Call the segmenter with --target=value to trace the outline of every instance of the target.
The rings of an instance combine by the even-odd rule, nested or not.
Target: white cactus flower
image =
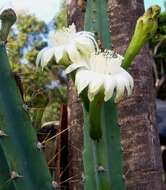
[[[88,88],[88,97],[90,101],[93,101],[94,97],[100,92],[104,92],[104,101],[108,101],[113,95],[115,92],[115,102],[117,102],[121,100],[124,94],[125,90],[127,90],[127,95],[131,95],[133,87],[134,84],[133,79],[129,73],[121,67],[121,64],[123,60],[123,57],[109,50],[109,51],[103,53],[95,54],[93,53],[88,61],[83,61],[79,63],[74,63],[69,66],[66,70],[67,75],[68,74],[76,70],[75,79],[75,84],[79,95],[87,86]]]
[[[82,56],[83,57],[85,58],[90,56],[91,53],[96,51],[97,48],[98,50],[98,46],[94,37],[94,34],[90,32],[85,31],[77,32],[74,24],[73,24],[68,28],[64,28],[61,30],[55,32],[51,32],[49,35],[48,42],[48,47],[46,47],[40,51],[37,57],[36,64],[39,65],[40,63],[41,67],[47,66],[46,65],[53,59],[58,63],[62,62],[63,59],[63,64],[68,65],[72,63],[72,62],[76,62],[80,60]]]

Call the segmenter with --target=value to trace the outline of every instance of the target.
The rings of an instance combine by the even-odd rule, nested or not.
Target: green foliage
[[[165,99],[166,99],[166,82],[165,78],[166,70],[166,50],[165,52],[166,46],[166,12],[164,12],[159,15],[158,28],[157,32],[154,37],[149,40],[150,48],[154,58],[155,62],[155,64],[153,64],[154,75],[155,79],[155,84],[158,98]]]
[[[165,61],[164,59],[166,55],[165,49],[166,47],[166,12],[164,12],[160,14],[159,17],[158,27],[156,35],[152,38],[150,40],[150,46],[153,52],[157,62],[158,62],[159,57],[161,60],[162,58],[164,62]]]
[[[58,94],[59,90],[66,88],[61,86],[57,89],[48,89],[46,86],[53,80],[59,80],[58,75],[57,77],[58,70],[56,66],[52,66],[44,71],[37,69],[35,63],[37,54],[41,49],[47,45],[46,40],[48,33],[48,28],[47,24],[42,21],[38,20],[35,16],[31,15],[23,14],[25,15],[19,15],[17,20],[16,27],[12,30],[8,39],[7,48],[12,69],[21,79],[23,84],[24,98],[25,103],[29,106],[30,110],[30,114],[32,119],[33,125],[37,128],[41,127],[42,123],[46,122],[50,120],[54,120],[59,119],[59,108],[62,101],[65,101],[65,94]],[[38,98],[36,98],[39,93],[44,95],[42,101],[45,102],[45,96],[49,99],[46,101],[44,109],[41,100],[41,106],[36,107],[36,102]],[[47,105],[49,108],[48,110]]]
[[[64,27],[67,27],[67,8],[65,0],[62,4],[61,9],[59,13],[54,19],[54,23],[56,27],[56,29],[60,29]]]

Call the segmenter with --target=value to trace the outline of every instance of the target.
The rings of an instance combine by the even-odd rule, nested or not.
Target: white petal
[[[77,42],[76,45],[77,49],[84,55],[89,55],[94,52],[95,52],[95,45],[94,47],[93,43],[88,42],[84,41],[85,42]]]
[[[44,50],[46,51],[43,52],[43,54],[41,61],[41,65],[43,69],[49,62],[52,58],[54,54],[53,53],[53,49],[51,48],[52,49],[48,48]]]
[[[64,52],[64,51],[63,47],[59,46],[61,47],[54,47],[54,55],[57,63],[60,63],[58,62],[62,59]]]
[[[74,23],[72,23],[69,27],[69,31],[70,31],[74,33],[76,32],[76,27]]]
[[[87,40],[85,41],[88,41],[93,44],[94,48],[96,48],[97,52],[99,49],[98,45],[94,36],[95,36],[93,33],[89,32],[81,31],[83,32],[78,32],[77,34],[78,38],[77,36],[78,41],[77,42],[81,41],[79,42],[83,41],[79,39],[83,38]]]
[[[71,61],[74,62],[78,62],[81,58],[80,59],[80,54],[74,45],[69,45],[65,48],[68,54]]]
[[[45,52],[46,48],[42,49],[38,54],[36,60],[36,66],[38,67],[41,62],[42,57],[44,52]]]
[[[125,79],[125,88],[126,86],[128,96],[130,96],[132,92],[134,86],[134,82],[132,77],[128,72],[124,70],[121,74],[121,77],[122,75]]]
[[[86,56],[87,55],[89,55],[97,50],[95,50],[95,45],[92,40],[88,39],[84,37],[80,37],[76,39],[76,44],[77,50],[78,48],[80,52]]]
[[[124,94],[126,81],[129,80],[125,78],[119,74],[117,75],[116,76],[116,86],[117,84],[116,89],[116,93],[115,102],[119,102],[123,96]]]
[[[87,64],[85,63],[87,62],[83,62],[83,61],[79,63],[74,63],[70,65],[66,68],[65,73],[68,74],[79,68],[84,67],[84,68],[88,68]]]
[[[91,80],[91,75],[89,75],[89,71],[87,71],[83,69],[79,69],[76,73],[75,80],[75,86],[76,84],[78,94],[80,94],[88,85]]]
[[[94,101],[93,100],[95,96],[99,91],[104,83],[103,77],[99,74],[96,74],[92,72],[89,72],[90,75],[92,79],[91,80],[89,84],[88,93],[88,97],[90,101]],[[85,77],[87,77],[86,75]]]
[[[116,82],[113,76],[106,76],[105,79],[104,83],[105,93],[104,91],[105,94],[104,101],[107,101],[112,98],[116,84]]]

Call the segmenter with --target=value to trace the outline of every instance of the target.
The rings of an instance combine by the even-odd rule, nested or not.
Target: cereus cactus
[[[122,83],[118,88],[117,87],[116,79],[118,71],[119,69],[119,77],[122,73],[120,71],[122,71],[120,66],[123,59],[115,59],[119,56],[113,52],[110,57],[109,53],[106,53],[98,67],[98,72],[101,72],[101,75],[104,81],[99,88],[101,87],[100,92],[102,92],[102,87],[104,93],[103,100],[99,107],[95,106],[93,110],[87,110],[84,106],[84,145],[83,160],[84,166],[85,182],[84,186],[86,190],[90,189],[95,190],[124,190],[126,189],[123,176],[122,165],[122,152],[120,140],[120,129],[118,125],[117,118],[117,110],[115,100],[117,96],[118,100],[118,94],[121,96],[124,92],[125,86],[127,83],[123,86],[123,82],[128,80],[124,79],[121,80]],[[95,32],[97,39],[100,44],[101,48],[106,49],[104,48],[111,49],[112,45],[107,12],[107,0],[102,1],[100,0],[92,1],[88,0],[87,3],[85,19],[85,30],[89,30]],[[96,131],[90,129],[94,127],[91,122],[92,120],[96,121],[100,127],[100,131],[98,131],[101,135],[97,139],[93,138],[94,132],[96,133]],[[90,102],[90,108],[93,107],[93,103]],[[105,68],[102,74],[101,67]],[[110,70],[106,67],[110,64]],[[98,100],[95,105],[99,105]],[[96,102],[97,94],[94,99]],[[97,81],[99,77],[95,77]],[[102,75],[105,74],[105,79]],[[98,64],[101,61],[97,61]],[[129,87],[131,85],[128,82]],[[114,88],[116,88],[116,94]],[[97,115],[94,113],[100,113]]]
[[[123,67],[127,70],[133,60],[145,43],[156,33],[158,26],[158,16],[160,13],[161,8],[157,5],[153,5],[155,6],[151,6],[144,14],[144,15],[140,17],[137,21],[134,33],[131,41],[128,48],[127,49],[124,56]]]
[[[0,16],[2,23],[0,34],[0,165],[0,189],[3,190],[52,190],[54,189],[52,185],[51,178],[48,170],[47,165],[41,150],[42,146],[40,142],[39,144],[34,130],[31,124],[30,118],[25,108],[24,102],[21,97],[19,89],[18,89],[12,73],[10,67],[6,51],[5,45],[9,31],[11,26],[16,20],[16,15],[12,9],[9,9],[2,12]]]
[[[91,109],[90,111],[84,107],[84,151],[83,156],[85,176],[85,190],[91,189],[106,190],[124,190],[126,189],[124,181],[124,177],[122,168],[122,150],[120,140],[120,129],[118,125],[116,99],[119,89],[122,94],[124,90],[123,83],[130,86],[128,82],[120,79],[124,75],[121,73],[118,80],[120,84],[120,88],[116,87],[116,91],[114,91],[114,86],[112,84],[115,78],[108,82],[112,91],[113,97],[109,100],[101,105],[101,103],[97,103],[102,107],[94,107],[101,110],[100,111],[94,110],[94,114],[90,114]],[[132,39],[130,44],[126,52],[123,62],[123,66],[126,70],[129,67],[134,58],[139,52],[139,51],[147,41],[151,37],[154,35],[157,29],[157,17],[160,11],[160,7],[156,5],[148,9],[143,16],[139,18],[136,27],[135,32]],[[107,8],[107,0],[102,1],[100,0],[96,0],[94,1],[88,0],[85,18],[85,29],[95,32],[97,35],[98,40],[102,46],[102,48],[106,48],[111,47],[110,40],[110,33],[108,25]],[[90,129],[93,127],[91,122],[92,118],[97,122],[100,127],[101,128],[97,127],[98,131],[94,130],[94,134],[91,134],[92,130]],[[99,76],[94,79],[95,84],[101,85],[101,83],[98,83]],[[93,138],[96,133],[100,134],[97,139]],[[104,73],[110,72],[108,66]],[[101,17],[97,16],[105,14],[105,18]],[[77,71],[75,80],[77,80]],[[97,27],[99,26],[106,26],[104,27]],[[105,34],[103,36],[103,29]],[[126,86],[129,91],[131,90]],[[103,64],[103,61],[100,63]],[[85,84],[85,80],[83,83]],[[96,115],[96,113],[100,113]],[[101,119],[100,121],[99,116]]]
[[[62,64],[67,67],[65,71],[67,74],[72,73],[72,80],[74,81],[76,89],[82,100],[84,113],[84,125],[83,129],[84,133],[84,149],[83,153],[84,173],[84,190],[124,190],[126,189],[123,172],[122,153],[122,149],[120,141],[120,128],[118,124],[117,103],[126,94],[131,95],[134,84],[132,76],[126,71],[131,62],[149,37],[155,33],[157,25],[157,15],[159,14],[160,8],[156,6],[151,7],[138,21],[134,35],[130,45],[125,55],[125,59],[112,50],[107,50],[112,48],[111,42],[109,25],[107,11],[107,0],[87,0],[85,19],[85,31],[80,32],[79,43],[77,37],[78,32],[74,31],[74,37],[69,28],[64,30],[67,31],[67,38],[61,39],[65,32],[58,33],[62,43],[57,40],[57,35],[50,39],[54,42],[51,48],[49,47],[41,51],[38,56],[37,65],[46,66],[50,60],[54,60],[55,63]],[[68,55],[68,60],[64,63],[59,60],[67,53]],[[99,50],[92,33],[95,34],[101,50]],[[57,53],[60,49],[60,58],[57,60]],[[68,38],[72,46],[71,50],[69,48]]]

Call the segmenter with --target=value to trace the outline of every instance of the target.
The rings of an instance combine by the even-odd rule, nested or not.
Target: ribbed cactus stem
[[[117,123],[117,110],[116,105],[114,102],[114,98],[105,103],[103,101],[103,96],[101,99],[100,95],[95,97],[94,101],[90,102],[89,110],[84,109],[84,152],[83,156],[85,177],[85,182],[84,189],[87,190],[126,190],[125,185],[123,177],[122,164],[122,152],[120,140],[120,129]],[[101,48],[111,48],[111,42],[109,25],[107,11],[107,0],[93,0],[95,1],[88,0],[87,5],[85,19],[85,30],[89,30],[96,33],[98,40],[101,44]]]
[[[98,187],[98,183],[96,169],[96,159],[94,153],[93,155],[93,150],[92,141],[89,134],[90,127],[89,114],[88,110],[87,110],[85,105],[83,105],[84,121],[84,131],[83,129],[84,135],[84,149],[83,153],[84,171],[84,189],[86,190],[90,189],[91,190],[99,190]]]
[[[102,137],[98,140],[94,140],[90,137],[89,133],[90,127],[89,114],[84,106],[84,151],[83,155],[84,161],[85,183],[85,189],[100,190],[125,190],[125,186],[123,177],[122,164],[122,152],[120,140],[120,129],[117,122],[117,112],[115,104],[112,99],[102,106],[101,115],[101,123]]]
[[[101,111],[103,103],[104,98],[104,94],[102,93],[98,95],[97,95],[92,102],[90,102],[89,116],[90,118],[90,134],[91,138],[95,140],[99,140],[102,136],[101,121]]]
[[[135,57],[139,52],[140,50],[151,37],[156,33],[158,25],[158,16],[160,12],[160,7],[157,5],[155,5],[151,7],[144,13],[144,15],[140,17],[137,21],[134,33],[128,48],[127,49],[124,56],[123,67],[123,68],[128,69]]]
[[[11,179],[10,172],[10,170],[5,156],[3,151],[1,147],[0,148],[0,190],[15,190],[14,184],[13,183]],[[2,139],[2,136],[1,137]]]
[[[23,101],[15,80],[13,77],[7,55],[5,45],[5,43],[1,43],[0,46],[0,131],[4,133],[0,138],[0,145],[4,155],[8,168],[10,178],[13,183],[16,190],[38,190],[36,189],[45,190],[53,190],[51,179],[46,162],[41,150],[38,149],[37,144],[37,137],[31,123],[29,115],[25,109]],[[4,35],[4,31],[9,33],[9,29],[14,21],[11,17],[14,15],[12,10],[10,9],[3,12],[0,17],[3,22],[2,26],[8,28],[1,30],[1,41],[5,42],[8,34]],[[13,14],[7,14],[12,13]]]
[[[84,28],[87,30],[94,32],[101,48],[111,49],[112,46],[111,41],[110,29],[109,24],[109,20],[107,8],[107,0],[87,0],[87,4],[85,17]]]

